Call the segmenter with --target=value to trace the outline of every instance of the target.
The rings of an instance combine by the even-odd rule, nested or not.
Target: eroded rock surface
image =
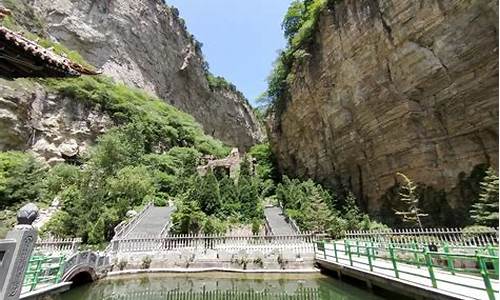
[[[110,117],[97,106],[93,104],[81,102],[49,92],[45,87],[33,81],[20,79],[13,81],[0,79],[0,151],[15,150],[32,150],[52,164],[65,159],[76,158],[87,150],[89,146],[93,144],[98,136],[114,125]]]
[[[498,1],[452,1],[346,0],[322,14],[315,41],[305,62],[294,66],[295,74],[286,108],[274,118],[270,127],[270,137],[282,171],[296,176],[311,177],[331,185],[342,183],[352,189],[370,213],[378,215],[384,207],[385,195],[396,182],[396,172],[403,172],[417,182],[447,193],[454,189],[462,178],[480,164],[498,165]],[[465,195],[447,198],[446,206],[452,211],[467,211]]]
[[[103,1],[89,0],[78,1],[66,0],[22,0],[34,8],[44,23],[44,29],[50,37],[77,51],[91,64],[101,69],[106,74],[127,84],[145,89],[193,116],[203,125],[205,132],[231,145],[246,149],[263,138],[262,130],[246,100],[239,94],[227,89],[210,89],[205,75],[204,62],[199,43],[187,32],[183,20],[179,18],[177,10],[169,7],[159,0],[107,0]]]

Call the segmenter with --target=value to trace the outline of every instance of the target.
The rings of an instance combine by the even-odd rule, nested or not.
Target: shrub
[[[149,269],[151,265],[152,260],[151,257],[147,256],[146,256],[144,257],[143,258],[141,264],[141,269]]]
[[[26,153],[14,151],[0,152],[0,208],[5,208],[12,205],[40,200],[44,187],[45,167],[32,156]]]
[[[121,259],[118,263],[118,266],[119,270],[124,270],[126,267],[128,263],[129,262],[125,259]]]

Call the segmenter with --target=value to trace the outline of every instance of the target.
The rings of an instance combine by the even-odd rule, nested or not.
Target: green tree
[[[182,199],[177,205],[177,209],[172,215],[172,223],[171,232],[177,234],[189,234],[187,233],[197,234],[201,231],[206,221],[206,216],[201,210],[199,206],[196,201],[186,199]]]
[[[342,210],[343,211],[342,218],[346,220],[346,230],[355,230],[359,227],[362,220],[363,216],[356,202],[356,198],[353,193],[349,191],[345,200]]]
[[[187,196],[198,203],[202,211],[208,215],[212,215],[220,210],[221,204],[219,186],[217,179],[212,171],[208,171],[205,176],[195,175],[192,180],[193,183]]]
[[[417,187],[415,183],[408,177],[402,173],[397,173],[403,180],[401,187],[401,190],[399,194],[400,200],[406,207],[406,209],[402,211],[395,211],[395,214],[401,217],[404,222],[409,222],[419,226],[419,228],[423,228],[421,221],[421,217],[429,216],[426,213],[422,213],[418,205],[419,203],[419,199],[416,191]]]
[[[478,201],[472,205],[470,213],[475,225],[479,225],[495,227],[498,226],[499,218],[499,179],[494,169],[490,167],[486,172],[486,175],[483,180],[480,184],[480,192]]]
[[[310,231],[319,232],[327,232],[332,222],[332,213],[330,209],[325,202],[318,190],[313,190],[308,204],[306,205],[304,223],[306,230]]]
[[[294,0],[290,5],[284,18],[281,25],[282,29],[283,29],[285,38],[291,42],[293,38],[297,33],[301,27],[303,23],[304,14],[306,8],[302,0]]]

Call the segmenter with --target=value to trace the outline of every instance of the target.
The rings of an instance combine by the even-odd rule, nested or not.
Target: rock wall
[[[309,50],[310,56],[293,67],[294,79],[289,89],[290,95],[285,108],[270,121],[269,135],[282,172],[301,177],[309,177],[334,186],[341,184],[352,189],[369,212],[380,217],[395,216],[387,203],[397,181],[396,172],[403,172],[427,189],[434,190],[436,195],[427,205],[449,216],[445,223],[460,224],[463,220],[459,219],[468,209],[470,201],[458,186],[479,165],[488,164],[498,168],[498,1],[488,0],[454,1],[345,0],[324,11],[321,16],[314,43]]]
[[[44,87],[30,80],[24,80],[8,81],[0,78],[0,151],[15,150],[32,150],[51,164],[68,159],[74,158],[86,151],[99,135],[103,133],[113,125],[112,119],[96,105],[79,102],[50,92]]]
[[[35,9],[35,13],[43,24],[43,29],[49,37],[80,53],[87,61],[118,81],[147,90],[171,104],[192,115],[202,124],[206,132],[230,145],[246,149],[263,138],[262,130],[246,100],[238,93],[224,89],[211,89],[204,74],[205,63],[200,49],[200,45],[186,29],[183,20],[178,17],[178,11],[165,5],[161,0],[107,0],[103,1],[91,0],[18,0]]]

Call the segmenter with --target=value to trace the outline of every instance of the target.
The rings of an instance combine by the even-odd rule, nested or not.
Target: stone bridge
[[[109,259],[106,255],[90,251],[85,251],[83,252],[79,252],[74,254],[67,259],[62,267],[63,272],[62,273],[61,282],[72,282],[76,285],[94,281],[107,272],[107,268],[109,265]]]

